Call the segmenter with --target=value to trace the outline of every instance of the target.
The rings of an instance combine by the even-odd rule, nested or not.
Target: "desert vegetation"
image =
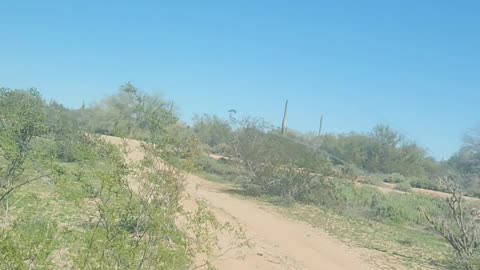
[[[338,235],[340,220],[345,220],[346,226],[353,226],[338,237],[357,238],[357,243],[396,256],[418,260],[423,267],[473,269],[478,269],[478,229],[476,213],[477,199],[465,200],[464,195],[476,197],[478,178],[478,144],[472,134],[467,137],[463,148],[450,160],[443,162],[436,161],[427,155],[426,151],[385,125],[378,125],[370,133],[330,134],[319,136],[290,131],[284,134],[261,119],[252,118],[224,120],[214,116],[204,116],[194,120],[193,130],[209,152],[226,157],[213,160],[204,155],[196,159],[197,164],[205,176],[213,180],[229,181],[236,184],[243,195],[258,197],[284,205],[290,206],[293,216],[306,220],[315,225],[328,228],[332,222],[324,219],[330,215],[337,219],[331,234]],[[373,226],[382,227],[386,231],[392,231],[393,238],[398,239],[398,246],[382,246],[378,238],[366,239],[348,231],[363,230],[368,231]],[[448,199],[441,197],[414,192],[413,188],[441,191]],[[224,134],[224,139],[204,140],[203,136],[210,133]],[[323,215],[322,219],[311,218],[312,215]],[[321,214],[309,207],[317,207]],[[408,246],[420,248],[408,250]]]
[[[183,196],[183,179],[191,167],[191,161],[197,152],[197,140],[183,126],[160,98],[145,94],[128,84],[121,87],[117,95],[109,97],[92,107],[70,110],[55,102],[46,103],[35,89],[26,90],[0,89],[0,199],[1,207],[0,246],[0,268],[5,269],[193,269],[200,265],[211,266],[210,256],[216,249],[218,245],[215,235],[218,231],[228,231],[241,239],[241,235],[233,226],[218,221],[202,202],[197,202],[197,209],[183,209],[181,202]],[[112,144],[98,133],[141,139],[138,160],[128,160],[124,157],[129,150],[120,143]]]
[[[216,235],[219,231],[235,234],[239,246],[249,245],[239,229],[232,225],[218,221],[203,201],[196,202],[196,209],[183,208],[185,176],[192,171],[214,181],[228,182],[237,195],[265,200],[281,206],[285,214],[304,220],[342,239],[404,259],[404,263],[412,263],[421,268],[478,269],[480,240],[478,223],[479,169],[480,133],[473,131],[468,133],[463,147],[450,160],[439,162],[428,156],[426,151],[388,126],[378,124],[370,133],[329,134],[315,135],[288,130],[282,134],[281,130],[260,118],[225,119],[211,115],[201,115],[194,118],[191,127],[180,121],[170,103],[159,96],[146,94],[130,84],[122,85],[117,94],[107,97],[95,104],[69,109],[54,101],[45,102],[37,90],[0,89],[0,193],[1,215],[0,238],[0,268],[10,269],[193,269],[199,266],[213,268],[212,258],[219,245]],[[110,136],[138,141],[138,160],[125,159],[130,150],[121,138],[113,144]],[[415,192],[417,188],[445,192],[447,199]],[[370,230],[383,231],[383,235],[376,235]],[[393,239],[395,244],[386,244]]]

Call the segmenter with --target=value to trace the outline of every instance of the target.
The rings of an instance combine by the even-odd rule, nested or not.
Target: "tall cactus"
[[[282,135],[284,135],[286,130],[286,123],[288,108],[288,100],[286,100],[284,111],[284,113],[283,118],[281,131]]]
[[[323,122],[323,115],[321,115],[319,127],[318,136],[322,135],[321,134]]]

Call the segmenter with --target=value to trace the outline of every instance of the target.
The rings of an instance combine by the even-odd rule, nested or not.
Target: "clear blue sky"
[[[280,125],[284,99],[290,99],[288,126],[303,131],[317,130],[320,115],[325,114],[325,132],[369,131],[376,123],[387,123],[428,149],[435,158],[449,157],[460,146],[463,133],[480,123],[480,6],[479,1],[424,0],[404,1],[163,1],[16,1],[2,0],[0,4],[0,85],[13,88],[37,87],[47,100],[53,98],[71,107],[78,107],[82,102],[91,103],[117,90],[118,86],[129,81],[147,92],[162,92],[165,97],[175,101],[183,118],[188,121],[195,113],[211,113],[227,116],[227,110],[234,108],[244,115],[261,116],[275,124]]]

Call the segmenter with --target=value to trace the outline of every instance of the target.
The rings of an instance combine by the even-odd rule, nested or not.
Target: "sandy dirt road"
[[[214,262],[219,269],[318,269],[333,270],[356,269],[374,269],[361,259],[360,253],[320,231],[306,224],[292,220],[280,214],[272,207],[258,202],[245,199],[229,194],[225,185],[210,182],[194,175],[189,175],[187,179],[187,192],[193,197],[205,200],[218,218],[223,221],[235,222],[243,227],[248,238],[254,242],[254,246],[250,248],[243,248],[239,250],[233,250]],[[228,239],[220,239],[228,242]]]
[[[305,223],[289,219],[277,212],[273,206],[235,196],[227,191],[231,188],[227,185],[211,182],[190,173],[186,179],[186,191],[188,195],[184,201],[186,208],[192,208],[196,199],[204,200],[220,221],[226,221],[242,227],[247,238],[252,241],[254,247],[243,247],[230,250],[234,241],[230,235],[218,235],[222,247],[225,252],[220,252],[221,256],[212,261],[217,268],[224,270],[272,269],[308,269],[317,270],[376,269],[363,259],[364,254],[348,246]],[[122,144],[128,147],[129,155],[128,159],[135,161],[142,159],[139,141],[129,140],[122,141],[120,138],[106,137],[109,142],[116,144]]]

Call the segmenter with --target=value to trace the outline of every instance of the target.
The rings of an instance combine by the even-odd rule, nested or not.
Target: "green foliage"
[[[467,134],[464,140],[464,144],[460,150],[449,160],[449,164],[456,169],[464,174],[480,174],[480,131],[477,129],[472,131]]]
[[[193,130],[196,135],[200,141],[212,147],[217,147],[219,144],[224,146],[231,141],[232,133],[231,135],[232,130],[230,124],[226,121],[216,116],[212,116],[207,114],[200,116],[195,116],[193,120]]]
[[[227,155],[232,153],[232,148],[226,143],[221,143],[216,145],[211,149],[211,151],[212,153],[222,155]]]
[[[162,114],[154,115],[155,111],[146,112],[139,110],[146,119],[138,119],[144,126],[144,136],[149,136],[140,150],[145,153],[143,159],[138,162],[130,164],[125,163],[122,153],[117,146],[106,144],[100,139],[95,140],[95,152],[90,154],[90,162],[101,163],[102,167],[93,171],[93,176],[98,182],[84,182],[82,186],[93,195],[92,199],[95,203],[95,213],[86,232],[82,237],[81,256],[75,257],[73,262],[76,267],[84,269],[109,269],[113,268],[136,269],[173,269],[184,268],[190,264],[190,258],[196,254],[190,253],[185,243],[186,234],[176,226],[175,221],[178,215],[182,213],[180,203],[181,193],[183,189],[183,173],[179,168],[169,165],[172,157],[178,154],[177,144],[184,143],[181,137],[172,137],[169,127],[174,124]],[[138,181],[135,185],[129,184],[128,177],[132,177]]]
[[[414,188],[419,188],[431,190],[440,191],[445,192],[446,191],[438,181],[428,179],[421,177],[413,177],[415,178],[410,178],[409,181],[410,185]]]
[[[224,159],[216,160],[209,157],[205,155],[201,155],[196,157],[194,161],[194,165],[197,172],[201,173],[209,179],[216,180],[222,180],[232,182],[236,180],[241,175],[246,173],[239,168],[233,165],[232,162]]]
[[[263,121],[258,119],[247,119],[236,123],[237,127],[233,132],[233,139],[231,145],[233,152],[227,164],[219,165],[217,161],[208,161],[203,165],[203,169],[213,174],[222,175],[226,179],[232,179],[225,167],[236,165],[240,170],[235,181],[240,184],[246,194],[257,196],[271,196],[281,198],[286,202],[299,202],[316,205],[328,209],[333,209],[337,212],[393,224],[406,224],[427,226],[419,206],[437,214],[443,210],[438,200],[416,195],[384,194],[372,187],[357,186],[351,179],[356,179],[356,169],[349,166],[333,165],[322,151],[308,145],[300,140],[301,136],[289,132],[288,137],[281,137]],[[379,147],[374,154],[379,156],[390,155],[396,151],[403,151],[400,145],[402,138],[387,127],[378,127],[370,136],[354,135],[350,138],[358,138]],[[396,183],[398,188],[408,193],[411,189],[409,178],[399,173],[373,175],[379,184],[383,182]],[[352,144],[346,144],[344,150],[353,149],[360,144],[352,141]],[[384,165],[376,164],[376,166],[385,166],[384,161],[379,161]],[[379,151],[382,149],[386,150],[389,154]],[[325,145],[330,144],[324,140]],[[208,165],[209,162],[215,165]]]
[[[99,142],[99,146],[96,155],[100,160],[107,158],[102,167],[97,169],[93,172],[99,183],[89,182],[86,188],[93,191],[93,197],[95,213],[86,232],[82,237],[81,255],[74,259],[74,265],[79,268],[88,269],[101,269],[122,268],[127,269],[150,268],[164,269],[181,268],[187,264],[189,259],[183,247],[183,233],[175,226],[174,217],[179,211],[178,200],[173,199],[179,196],[178,189],[172,189],[170,185],[176,185],[177,178],[176,174],[158,170],[152,171],[141,165],[135,169],[135,177],[141,177],[144,181],[137,190],[133,190],[128,184],[129,167],[123,162],[123,157],[117,147]]]
[[[322,136],[321,148],[336,157],[350,164],[353,164],[371,173],[399,173],[406,176],[426,176],[436,173],[438,169],[438,165],[433,160],[427,156],[425,151],[413,143],[408,142],[400,135],[387,126],[380,125],[374,128],[373,132],[369,134],[359,134],[353,133],[341,135],[328,135]],[[315,143],[314,139],[311,143]]]
[[[38,220],[36,221],[20,221],[13,224],[11,230],[3,231],[0,235],[0,267],[3,269],[53,269],[50,256],[57,247],[54,239],[57,228],[56,224],[45,220]]]
[[[425,210],[433,214],[438,215],[446,209],[442,205],[441,200],[426,197],[421,195],[411,194],[389,194],[380,196],[379,199],[372,204],[371,213],[372,217],[381,221],[397,224],[412,224],[427,226],[424,216],[421,210]]]
[[[464,144],[458,152],[447,161],[446,165],[452,169],[455,174],[463,176],[455,178],[467,195],[479,197],[480,193],[480,129],[474,129],[465,136]]]
[[[121,86],[117,94],[107,97],[97,104],[89,108],[77,111],[77,118],[83,120],[90,131],[91,132],[122,137],[134,137],[140,139],[144,137],[144,133],[147,128],[148,122],[152,120],[150,117],[160,117],[165,120],[172,119],[173,115],[169,112],[168,105],[160,96],[154,95],[148,95],[142,92],[130,83]]]
[[[0,168],[0,202],[3,206],[3,212],[5,216],[5,222],[8,222],[9,202],[9,198],[12,192],[34,180],[38,179],[38,177],[26,174],[26,163],[31,161],[31,142],[35,137],[43,135],[47,130],[45,123],[46,117],[43,100],[41,98],[39,92],[33,89],[27,91],[21,90],[13,90],[5,88],[0,88],[0,157],[3,161]]]
[[[46,111],[49,116],[47,121],[48,131],[48,137],[54,145],[49,146],[50,152],[59,160],[65,162],[70,162],[79,161],[78,152],[82,151],[79,149],[86,139],[85,134],[81,134],[82,126],[79,119],[83,111],[74,112],[67,109],[57,102],[51,101],[46,107]]]
[[[329,161],[322,153],[284,137],[271,130],[267,124],[261,119],[245,119],[239,123],[239,127],[235,130],[231,148],[233,152],[232,161],[245,173],[239,176],[237,180],[247,193],[254,195],[267,194],[284,197],[299,201],[310,201],[314,199],[310,192],[321,188],[327,176],[334,174]]]
[[[46,115],[43,106],[43,102],[38,92],[34,89],[26,91],[22,90],[13,90],[4,88],[0,88],[0,139],[1,154],[8,164],[4,169],[2,182],[8,174],[16,173],[9,170],[17,169],[21,169],[21,165],[25,160],[27,154],[30,149],[30,142],[36,136],[43,135],[46,131],[45,121]]]
[[[40,96],[39,92],[34,89],[26,90],[14,90],[6,88],[0,88],[0,114],[2,137],[2,145],[4,145],[4,152],[7,148],[7,143],[13,148],[20,147],[12,144],[18,143],[27,142],[29,138],[43,134],[46,130],[45,123],[46,116],[43,105],[43,101]],[[6,139],[17,139],[17,141],[12,142],[6,142]]]
[[[393,173],[388,175],[384,178],[384,182],[391,183],[401,183],[406,181],[405,177],[402,175],[398,173]]]
[[[279,198],[283,201],[311,204],[346,215],[388,224],[425,227],[424,213],[441,217],[446,208],[441,201],[418,195],[384,194],[371,187],[359,186],[353,181],[361,173],[377,173],[366,177],[368,183],[388,182],[396,184],[397,189],[408,192],[414,187],[442,189],[428,177],[445,171],[421,149],[387,126],[376,126],[370,134],[308,136],[288,130],[284,137],[263,120],[249,118],[229,123],[215,116],[206,115],[195,118],[192,130],[182,124],[161,98],[143,93],[130,84],[123,85],[118,94],[108,97],[93,107],[70,110],[55,102],[45,104],[36,90],[0,89],[0,195],[5,214],[11,214],[0,227],[0,269],[49,269],[58,268],[105,269],[183,269],[193,267],[193,257],[207,258],[203,265],[211,267],[212,254],[219,248],[215,231],[223,230],[238,236],[242,233],[231,225],[219,222],[202,202],[197,202],[198,208],[190,213],[182,208],[183,184],[187,172],[196,167],[209,175],[239,183],[245,193],[256,196],[269,196]],[[460,182],[472,194],[478,194],[478,138],[474,136],[448,164],[466,177]],[[93,132],[141,139],[139,161],[125,161],[125,154],[131,150],[107,143],[108,137],[96,137]],[[223,155],[226,159],[214,160],[202,154],[198,146],[198,139],[212,152]],[[246,245],[243,238],[238,245]]]
[[[395,188],[398,190],[405,192],[410,192],[412,191],[412,187],[409,182],[405,181],[398,183]]]
[[[198,155],[197,138],[167,109],[159,97],[146,95],[128,83],[122,87],[119,94],[107,98],[96,107],[70,110],[55,102],[45,104],[37,91],[1,89],[0,94],[0,165],[1,173],[0,194],[6,203],[4,212],[10,211],[10,219],[0,224],[0,268],[5,269],[186,269],[195,267],[193,257],[206,258],[205,265],[211,265],[211,255],[218,247],[217,230],[227,230],[237,237],[242,234],[235,227],[218,221],[202,202],[198,202],[199,208],[192,212],[185,211],[181,204],[184,177],[193,164],[193,157]],[[94,130],[104,130],[116,135],[127,135],[142,139],[143,143],[128,141],[128,145],[138,145],[136,160],[126,160],[125,155],[131,150],[105,141],[113,138],[91,135]],[[179,219],[185,221],[184,227],[178,225]],[[243,239],[237,245],[244,245]]]
[[[231,146],[235,158],[241,160],[246,168],[254,172],[257,166],[261,172],[266,167],[296,166],[314,173],[322,173],[326,172],[331,173],[331,165],[329,159],[320,151],[280,135],[277,131],[272,129],[266,122],[261,119],[252,119],[246,118],[239,123],[239,127],[235,131]]]

